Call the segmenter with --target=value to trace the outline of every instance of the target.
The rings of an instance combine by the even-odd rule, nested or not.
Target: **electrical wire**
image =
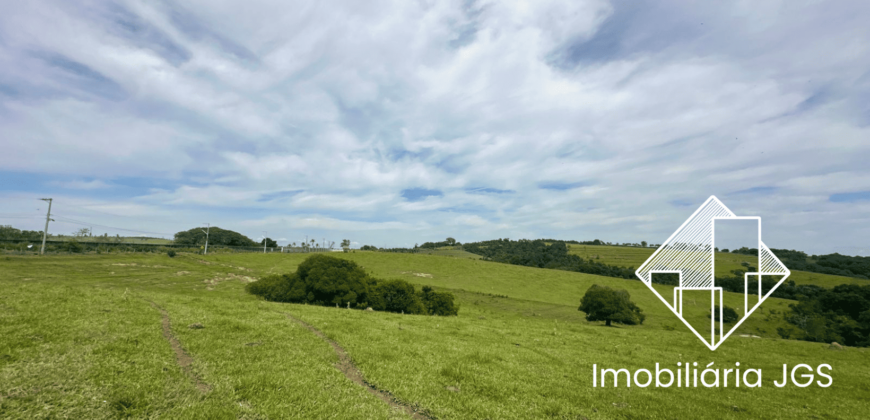
[[[129,229],[122,228],[110,226],[73,219],[62,215],[52,214],[52,216],[58,219],[58,221],[92,227],[100,227],[102,228],[129,232],[147,234],[164,235],[173,236],[173,233],[157,232],[144,231]]]

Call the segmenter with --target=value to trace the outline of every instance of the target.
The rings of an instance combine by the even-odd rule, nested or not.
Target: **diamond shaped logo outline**
[[[756,216],[737,216],[715,196],[710,196],[636,271],[636,275],[711,351],[715,351],[747,319],[792,273],[761,240],[761,218]],[[722,312],[722,287],[715,287],[715,220],[756,220],[758,224],[758,271],[744,273],[744,315],[726,334],[724,327]],[[692,326],[682,315],[682,294],[683,290],[711,290],[711,336],[709,341]],[[674,302],[672,306],[653,286],[652,277],[654,273],[675,273],[679,275],[679,284],[674,289]],[[757,277],[758,289],[758,301],[749,309],[749,276]],[[782,277],[766,294],[762,295],[761,280],[763,275],[778,275]],[[716,341],[716,317],[714,316],[715,298],[717,290],[719,294],[719,334],[722,338]]]

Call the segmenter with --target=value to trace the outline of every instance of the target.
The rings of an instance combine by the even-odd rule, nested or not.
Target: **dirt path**
[[[366,381],[361,371],[354,365],[345,349],[333,340],[329,339],[324,333],[301,320],[289,314],[285,313],[287,317],[303,326],[331,345],[339,358],[336,368],[340,370],[346,377],[355,383],[366,388],[371,393],[392,407],[400,409],[416,420],[432,420],[435,418],[425,413],[423,409],[406,404],[398,400],[388,391],[377,388],[376,386]]]
[[[149,301],[152,306],[161,312],[162,316],[162,329],[164,338],[169,342],[175,354],[177,362],[187,376],[193,380],[198,390],[204,393],[210,391],[211,387],[194,373],[191,366],[194,360],[190,355],[186,353],[180,343],[172,333],[170,319],[167,311],[153,302]]]

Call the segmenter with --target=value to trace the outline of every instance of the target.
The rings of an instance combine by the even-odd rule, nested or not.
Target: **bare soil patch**
[[[130,266],[134,267],[153,268],[168,268],[167,266],[157,265],[142,265],[135,263],[113,263],[112,266]]]
[[[432,274],[424,273],[419,273],[413,272],[407,271],[409,272],[401,272],[401,274],[410,274],[418,277],[429,278],[433,278],[433,276]]]
[[[357,368],[344,348],[340,346],[337,342],[328,338],[324,333],[303,321],[302,320],[285,313],[288,318],[298,323],[331,345],[339,358],[336,368],[344,374],[349,379],[353,382],[365,388],[371,393],[392,407],[400,409],[416,420],[431,420],[435,418],[431,416],[425,410],[418,406],[407,404],[399,400],[388,391],[379,388],[365,380],[361,371]]]
[[[175,354],[177,363],[185,373],[189,377],[193,380],[198,390],[204,393],[210,391],[211,387],[194,373],[191,366],[194,360],[190,355],[186,353],[180,343],[172,333],[170,319],[167,311],[153,302],[149,302],[153,307],[161,312],[162,316],[162,329],[164,338],[168,341]]]
[[[213,290],[216,285],[221,282],[233,280],[237,280],[243,283],[249,283],[259,280],[256,278],[248,276],[238,275],[234,273],[226,273],[222,276],[219,274],[210,279],[207,279],[203,281],[207,286],[207,290]]]

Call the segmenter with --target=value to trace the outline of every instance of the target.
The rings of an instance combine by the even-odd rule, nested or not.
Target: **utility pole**
[[[206,242],[205,245],[204,255],[207,255],[208,243],[210,227],[210,223],[206,223],[207,227],[207,230],[203,230],[203,232],[205,232],[207,236]]]
[[[46,240],[49,221],[53,221],[50,218],[51,205],[53,200],[52,198],[41,198],[41,200],[49,202],[49,205],[46,218],[46,222],[44,232],[42,244],[40,252],[40,255],[44,255],[44,251]]]
[[[264,235],[264,255],[266,252],[266,247],[268,243],[267,238],[267,231],[263,231]]]

